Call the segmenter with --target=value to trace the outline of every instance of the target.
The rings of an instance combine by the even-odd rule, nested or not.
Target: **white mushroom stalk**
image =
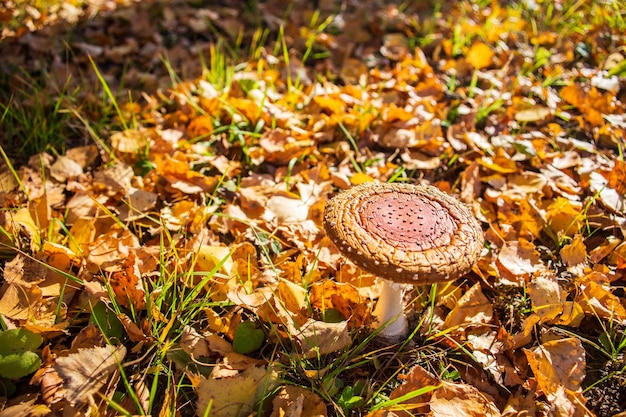
[[[402,337],[408,333],[408,322],[404,313],[404,304],[403,299],[406,285],[397,283],[387,280],[382,280],[382,285],[381,292],[374,310],[372,314],[377,320],[377,325],[383,328],[379,331],[379,336],[387,340],[393,340]]]
[[[468,273],[481,252],[484,240],[481,226],[465,205],[435,187],[422,185],[369,183],[357,186],[340,193],[327,203],[324,213],[324,225],[327,234],[342,253],[362,269],[376,275],[386,282],[374,313],[379,325],[393,321],[380,333],[384,338],[398,339],[406,335],[408,328],[403,313],[403,290],[393,283],[416,284],[428,284],[454,280]]]

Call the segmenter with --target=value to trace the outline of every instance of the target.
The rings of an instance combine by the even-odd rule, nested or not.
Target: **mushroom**
[[[326,233],[341,252],[345,256],[361,268],[383,279],[382,290],[373,314],[382,328],[379,335],[387,340],[396,340],[406,336],[408,325],[404,313],[403,284],[429,284],[454,280],[468,273],[481,252],[484,240],[482,230],[479,223],[464,204],[433,186],[395,183],[366,183],[341,192],[327,202],[324,212],[324,225]]]

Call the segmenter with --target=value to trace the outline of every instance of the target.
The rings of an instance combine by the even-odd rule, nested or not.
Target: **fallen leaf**
[[[271,417],[326,417],[327,413],[326,404],[320,396],[311,391],[301,387],[290,385],[285,385],[272,400],[272,410]]]
[[[521,238],[519,241],[510,242],[506,242],[500,251],[497,260],[497,265],[502,277],[507,279],[513,282],[521,284],[533,274],[538,272],[543,269],[543,265],[540,259],[539,254],[535,249],[533,243]]]
[[[560,254],[563,261],[567,265],[567,270],[576,276],[581,277],[589,267],[587,259],[587,251],[581,235],[576,235],[573,240],[562,248]]]
[[[217,379],[209,378],[202,378],[196,390],[198,395],[197,406],[197,416],[209,415],[217,417],[241,417],[248,416],[254,409],[254,404],[260,396],[271,391],[276,379],[273,372],[259,366],[249,368],[235,376]]]
[[[491,66],[493,63],[494,52],[489,46],[479,41],[475,41],[472,45],[466,55],[466,59],[468,63],[478,70]]]
[[[309,319],[297,332],[291,334],[300,342],[303,357],[310,359],[322,355],[339,351],[351,345],[352,341],[348,331],[347,322],[343,321],[338,323],[328,323]]]
[[[582,397],[582,390],[581,385],[585,375],[585,351],[579,339],[575,338],[567,338],[550,341],[530,350],[524,349],[525,353],[538,385],[551,403],[557,403],[557,407],[562,411],[556,415],[582,416],[588,415],[584,405],[585,401]]]
[[[492,417],[501,416],[500,410],[496,406],[491,398],[481,392],[472,385],[464,384],[456,384],[445,381],[442,381],[442,386],[438,389],[434,391],[429,403],[432,417],[460,416],[467,417]]]
[[[579,290],[575,297],[575,301],[581,306],[584,312],[590,315],[608,319],[612,321],[626,325],[626,309],[621,302],[620,299],[609,291],[603,286],[588,279],[588,275],[576,281],[579,288]]]
[[[552,112],[549,108],[540,106],[536,106],[526,109],[517,111],[515,114],[515,121],[522,123],[527,123],[548,122],[551,118]]]
[[[144,310],[146,307],[146,299],[142,275],[139,269],[137,257],[133,251],[130,251],[127,257],[122,263],[120,270],[112,272],[108,282],[116,295],[116,299],[121,305],[134,311]]]
[[[482,292],[480,284],[475,284],[461,297],[446,318],[443,327],[445,329],[454,329],[458,327],[462,328],[467,326],[488,324],[493,319],[493,309],[492,304]]]
[[[65,383],[64,386],[66,390],[65,397],[71,404],[78,404],[87,402],[89,398],[98,392],[104,385],[118,368],[126,355],[126,348],[122,345],[117,346],[107,345],[103,347],[99,347],[79,349],[77,353],[72,353],[67,356],[57,357],[54,369],[63,379]]]
[[[532,302],[533,312],[540,318],[540,322],[546,322],[555,319],[563,310],[563,291],[558,284],[556,277],[551,275],[540,275],[533,278],[527,287],[528,293]]]

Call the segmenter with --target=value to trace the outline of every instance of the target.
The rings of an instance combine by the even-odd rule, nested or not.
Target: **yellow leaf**
[[[304,309],[306,308],[307,290],[301,286],[284,279],[279,279],[277,290],[277,297],[283,302],[286,309],[296,314],[302,314]]]
[[[475,42],[471,47],[466,56],[466,61],[470,64],[476,69],[481,70],[479,69],[485,68],[493,64],[494,53],[491,48],[487,45],[481,42]]]
[[[532,370],[539,385],[544,392],[548,394],[552,394],[556,393],[559,386],[563,386],[570,390],[575,391],[581,389],[581,383],[585,374],[585,351],[579,339],[575,338],[565,338],[567,339],[553,340],[545,343],[531,350],[525,350],[526,355]]]
[[[265,393],[271,391],[275,376],[264,368],[258,367],[251,367],[235,376],[216,379],[210,378],[202,378],[197,388],[197,416],[209,415],[213,417],[232,417],[251,414],[254,409],[254,405],[258,398]]]
[[[533,306],[533,310],[540,318],[540,322],[544,322],[549,321],[557,317],[563,309],[562,298],[562,291],[558,284],[555,276],[549,275],[541,275],[534,278],[528,285],[527,289]]]
[[[457,326],[464,326],[489,323],[493,316],[493,309],[491,303],[483,293],[479,284],[475,284],[462,296],[451,311],[446,318],[443,328],[448,329]]]
[[[581,323],[585,315],[583,309],[579,303],[572,301],[566,301],[563,305],[563,310],[560,316],[551,322],[556,325],[560,325],[572,327],[578,327]]]
[[[357,172],[350,179],[351,184],[353,185],[357,185],[368,182],[374,182],[374,179],[370,176],[364,173]]]
[[[586,266],[588,268],[587,257],[587,252],[581,235],[577,235],[572,241],[572,242],[566,245],[561,249],[560,254],[563,261],[566,265],[568,271],[576,275],[581,276],[584,274]]]
[[[220,266],[216,272],[229,276],[233,266],[233,262],[230,256],[231,251],[228,247],[208,245],[202,245],[198,252],[194,270],[208,272],[213,271],[219,264]]]
[[[546,218],[550,227],[555,232],[562,235],[573,236],[579,230],[582,225],[582,216],[581,209],[578,205],[574,205],[571,201],[563,197],[558,197],[553,203],[548,206],[546,213]]]

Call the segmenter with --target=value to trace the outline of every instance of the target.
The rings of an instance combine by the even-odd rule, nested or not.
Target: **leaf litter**
[[[296,416],[323,415],[611,415],[626,411],[623,385],[626,309],[623,287],[626,252],[624,238],[624,33],[609,7],[574,4],[549,5],[564,19],[541,15],[548,2],[514,4],[461,2],[439,8],[381,2],[366,4],[319,2],[317,11],[307,2],[262,2],[239,7],[219,3],[210,8],[183,1],[71,5],[65,2],[41,10],[12,1],[1,7],[3,68],[12,92],[27,82],[19,72],[48,75],[43,95],[58,96],[61,86],[83,80],[95,89],[77,89],[75,111],[103,112],[98,68],[109,89],[121,92],[115,127],[99,131],[95,145],[87,131],[75,130],[63,154],[48,151],[21,159],[14,176],[3,161],[0,225],[4,261],[0,306],[4,332],[20,329],[45,341],[27,348],[42,361],[31,380],[0,372],[1,381],[15,390],[4,393],[1,414],[46,415],[50,413],[112,414],[116,406],[130,413],[239,416],[253,413]],[[407,314],[416,331],[402,346],[381,347],[368,330],[380,288],[377,280],[346,261],[322,232],[323,205],[338,190],[369,181],[422,182],[460,196],[484,226],[486,245],[472,272],[458,282],[410,291]],[[581,31],[568,27],[568,17],[592,12],[598,16]],[[11,26],[23,10],[22,26]],[[231,56],[226,44],[241,48]]]

